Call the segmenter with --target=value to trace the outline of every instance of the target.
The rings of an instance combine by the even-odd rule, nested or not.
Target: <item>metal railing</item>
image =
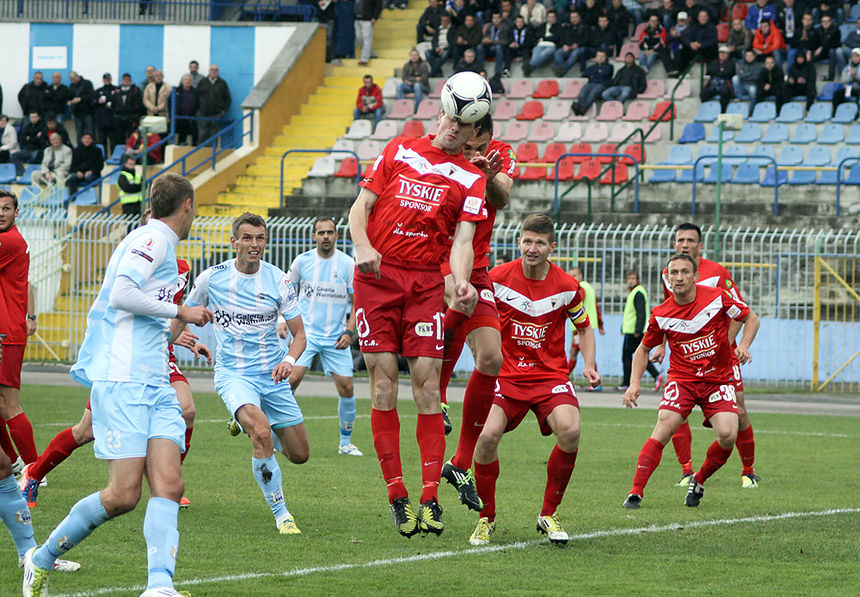
[[[589,225],[592,220],[592,185],[608,172],[612,171],[610,187],[610,211],[614,213],[615,199],[618,194],[631,184],[634,184],[634,213],[639,213],[638,197],[639,193],[639,160],[631,155],[623,153],[565,153],[556,160],[554,167],[554,192],[553,213],[557,221],[560,221],[561,201],[583,181],[587,184],[587,216]],[[584,177],[573,182],[570,187],[559,196],[559,180],[558,173],[561,160],[567,157],[588,157],[592,158],[609,157],[610,161],[608,165],[600,171],[593,181],[589,178]],[[628,159],[633,162],[634,170],[634,175],[622,183],[615,183],[615,170],[617,161]]]
[[[714,160],[712,167],[716,167],[717,163],[718,155],[703,155],[697,157],[693,165],[692,180],[691,207],[691,214],[695,216],[697,206],[696,199],[697,171],[700,163],[703,159]],[[773,157],[766,155],[748,155],[747,159],[753,159],[768,160],[773,164],[775,180],[774,189],[774,199],[773,212],[774,216],[778,216],[778,198],[779,178],[779,167],[776,161]],[[725,163],[727,159],[739,159],[739,156],[728,156],[723,153],[722,160],[723,158],[722,168],[728,167],[730,172],[733,165]]]
[[[30,20],[77,20],[84,19],[107,20],[191,22],[202,21],[217,21],[230,7],[237,7],[242,20],[259,21],[287,18],[292,20],[313,21],[316,16],[316,7],[310,4],[283,2],[270,0],[237,2],[226,0],[0,0],[0,18],[7,19],[20,18]]]

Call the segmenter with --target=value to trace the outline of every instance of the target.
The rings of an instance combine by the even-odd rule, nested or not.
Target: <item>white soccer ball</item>
[[[446,81],[441,92],[441,107],[444,113],[468,124],[477,122],[489,112],[492,100],[492,92],[487,81],[478,74],[468,71],[455,74]]]

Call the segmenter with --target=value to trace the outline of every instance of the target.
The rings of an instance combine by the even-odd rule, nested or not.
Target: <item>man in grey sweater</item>
[[[50,143],[49,147],[45,149],[41,165],[41,169],[33,174],[32,179],[33,183],[41,187],[46,187],[52,184],[64,185],[69,174],[72,158],[72,150],[67,146],[63,144],[59,134],[53,133],[49,139]]]

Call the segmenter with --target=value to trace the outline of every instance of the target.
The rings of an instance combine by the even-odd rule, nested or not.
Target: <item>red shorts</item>
[[[707,381],[675,381],[670,379],[666,386],[658,409],[664,409],[679,413],[685,419],[690,413],[695,405],[699,405],[706,420],[717,413],[724,412],[738,413],[734,384],[729,381],[725,383],[719,383]]]
[[[731,383],[734,385],[736,393],[744,391],[744,386],[740,368],[740,365],[737,363],[732,366],[732,372]]]
[[[172,384],[176,382],[183,382],[188,384],[188,381],[178,366],[176,358],[171,351],[168,366],[169,364],[169,383]]]
[[[483,327],[489,327],[500,331],[500,324],[498,312],[494,296],[494,287],[486,268],[480,268],[473,271],[469,282],[474,286],[478,294],[478,300],[474,311],[471,317],[464,324],[466,334],[475,329]]]
[[[0,354],[0,385],[20,389],[21,383],[21,369],[26,345],[2,345],[2,354]]]
[[[399,264],[384,259],[380,268],[380,278],[356,270],[354,276],[354,302],[356,310],[356,327],[360,350],[365,353],[384,352],[398,353],[405,357],[425,357],[442,358],[444,348],[442,322],[444,315],[444,280],[438,266],[417,267],[413,264]]]
[[[517,427],[530,410],[535,413],[542,435],[550,435],[552,431],[547,421],[549,414],[557,407],[563,405],[571,405],[579,409],[579,405],[572,382],[541,382],[534,384],[520,386],[503,382],[497,382],[493,404],[498,405],[505,413],[508,422],[506,427],[505,432],[511,431]]]

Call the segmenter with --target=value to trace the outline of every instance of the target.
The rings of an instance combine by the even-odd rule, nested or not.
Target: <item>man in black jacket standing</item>
[[[231,97],[228,84],[219,76],[219,67],[214,64],[209,66],[209,75],[198,83],[197,91],[199,99],[199,116],[207,118],[224,119],[231,105]],[[198,125],[198,138],[204,141],[218,133],[222,123],[215,120],[199,120]]]
[[[112,111],[109,107],[114,91],[118,88],[112,84],[112,77],[110,73],[104,73],[103,78],[103,86],[94,91],[91,103],[94,111],[94,131],[96,138],[96,142],[103,145],[108,155],[111,155],[112,149],[112,144],[111,140],[113,125]]]
[[[138,87],[132,83],[131,75],[125,72],[121,78],[121,86],[115,89],[107,106],[112,111],[113,131],[113,145],[125,145],[126,140],[135,127],[142,113],[142,96]]]
[[[175,99],[176,105],[175,110],[176,118],[175,129],[176,137],[175,142],[179,145],[186,145],[187,137],[191,135],[191,145],[196,147],[198,138],[198,131],[194,121],[181,118],[183,116],[194,116],[197,112],[199,108],[199,96],[197,90],[193,86],[192,76],[187,74],[182,77],[180,85],[176,88],[175,95]]]
[[[80,143],[73,151],[69,177],[67,181],[70,196],[74,195],[79,189],[86,186],[100,178],[102,169],[104,165],[104,160],[101,151],[93,142],[93,136],[88,130],[80,135]]]
[[[43,102],[43,106],[45,113],[55,113],[58,124],[62,125],[67,107],[67,102],[70,96],[68,87],[62,83],[62,75],[58,72],[52,73],[52,83],[46,90],[46,94]]]
[[[80,144],[83,133],[93,133],[93,109],[92,102],[94,90],[91,82],[83,78],[75,71],[71,71],[70,74],[69,98],[67,102],[74,118],[76,133],[76,138]]]
[[[33,112],[37,112],[41,115],[44,109],[43,105],[47,89],[47,85],[44,80],[42,71],[36,71],[33,76],[33,80],[22,87],[18,94],[18,99],[24,115],[28,115]]]

